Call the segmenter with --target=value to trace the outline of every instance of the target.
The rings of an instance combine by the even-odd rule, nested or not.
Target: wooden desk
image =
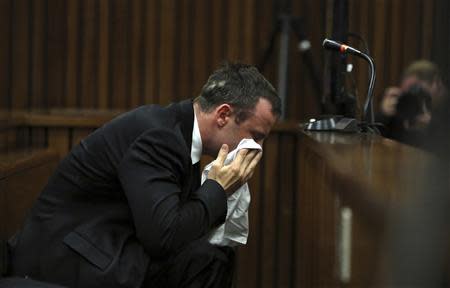
[[[383,245],[389,236],[386,232],[389,218],[396,210],[412,203],[414,199],[425,193],[426,182],[424,177],[434,158],[428,153],[375,135],[345,134],[322,132],[300,133],[299,151],[297,158],[299,168],[298,191],[299,223],[295,232],[298,243],[297,258],[300,264],[296,267],[298,280],[302,287],[382,287],[386,284],[381,273],[384,268],[382,260],[388,252]],[[415,235],[409,235],[407,239],[412,239]]]
[[[17,229],[21,226],[27,212],[31,207],[35,199],[47,182],[49,177],[53,172],[59,160],[59,156],[56,152],[45,149],[28,149],[24,150],[18,150],[0,154],[0,239],[6,239],[13,235]]]

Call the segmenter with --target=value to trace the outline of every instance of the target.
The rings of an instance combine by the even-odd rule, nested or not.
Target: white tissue
[[[247,183],[245,183],[232,194],[227,200],[227,204],[228,208],[225,223],[220,226],[211,232],[209,239],[209,243],[221,246],[234,246],[246,244],[247,242],[249,228],[248,219],[248,208],[251,200],[249,188]],[[261,146],[252,139],[242,139],[236,149],[232,151],[228,154],[224,164],[226,165],[234,160],[239,150],[244,149],[255,149],[262,150]],[[213,163],[209,163],[205,168],[202,174],[202,183],[207,179],[207,175]]]

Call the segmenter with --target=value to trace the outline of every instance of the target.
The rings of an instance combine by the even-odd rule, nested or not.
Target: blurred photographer
[[[424,149],[424,143],[426,136],[427,130],[432,118],[432,96],[426,88],[419,84],[415,84],[399,95],[395,108],[396,112],[392,118],[390,125],[386,128],[386,136],[397,141]]]
[[[385,125],[385,129],[381,129],[384,136],[390,137],[390,127],[397,113],[397,105],[401,95],[409,90],[414,86],[421,86],[430,96],[433,107],[429,109],[434,111],[440,108],[447,97],[447,90],[443,82],[440,70],[435,64],[427,60],[418,60],[409,65],[405,70],[403,74],[401,83],[397,86],[388,87],[385,91],[380,102],[379,111],[376,116],[376,121]]]

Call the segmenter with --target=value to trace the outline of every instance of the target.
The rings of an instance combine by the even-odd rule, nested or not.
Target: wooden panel
[[[11,53],[12,63],[12,72],[10,96],[11,98],[12,108],[17,109],[22,109],[26,107],[28,100],[29,77],[30,63],[29,65],[30,58],[28,49],[30,45],[30,27],[29,23],[30,19],[30,9],[28,0],[19,0],[15,1],[12,1],[12,35],[11,40],[12,49]]]
[[[47,8],[45,0],[37,0],[35,1],[31,1],[33,7],[32,14],[32,30],[31,57],[31,82],[29,104],[28,102],[26,107],[43,108],[48,104],[44,101],[46,98],[45,94],[46,92],[46,65],[45,61],[47,52],[46,49],[46,14]]]
[[[48,130],[45,128],[35,127],[31,127],[30,130],[30,145],[28,146],[35,148],[44,148],[47,146],[47,142]]]
[[[13,149],[16,147],[17,139],[18,134],[17,131],[13,130],[9,130],[7,133],[7,144],[8,150]]]
[[[9,176],[8,179],[4,180],[4,184],[5,192],[7,191],[5,202],[9,204],[5,212],[7,215],[8,222],[6,228],[5,235],[8,237],[12,236],[20,227],[25,219],[26,213],[32,206],[33,203],[37,196],[46,184],[48,179],[56,166],[57,162],[55,161],[40,164],[43,166],[38,169],[35,166],[33,170],[20,171],[22,172],[20,173]]]
[[[7,137],[6,128],[2,128],[0,131],[0,151],[5,151],[7,149],[8,145]]]
[[[47,62],[47,68],[46,72],[48,73],[47,82],[47,95],[44,95],[48,98],[47,102],[50,107],[60,107],[64,104],[65,92],[65,77],[66,45],[67,32],[66,15],[67,15],[66,2],[58,0],[48,0],[47,10],[48,16],[47,21],[47,38],[47,54],[46,58]]]
[[[294,227],[294,196],[297,192],[294,188],[294,180],[297,176],[294,172],[295,161],[292,161],[295,148],[295,136],[288,134],[282,133],[279,138],[280,140],[277,147],[279,156],[277,170],[273,166],[270,168],[278,174],[274,177],[278,181],[276,190],[270,192],[278,196],[278,207],[276,219],[277,234],[277,258],[275,262],[276,268],[275,267],[276,278],[275,287],[292,287],[293,274],[292,273],[293,269],[294,247],[293,237]]]
[[[403,62],[405,66],[420,57],[418,51],[422,45],[414,45],[414,43],[421,42],[421,31],[420,27],[421,23],[420,18],[422,11],[419,10],[421,6],[420,4],[420,0],[410,0],[407,4],[403,6],[402,13],[404,13],[404,19],[405,23],[409,23],[409,25],[403,27],[403,36],[404,34],[403,43]]]
[[[254,1],[178,1],[144,0],[128,1],[120,0],[108,1],[2,0],[2,45],[0,51],[2,62],[0,92],[7,96],[1,98],[0,107],[14,103],[14,108],[90,107],[127,109],[145,103],[167,103],[197,95],[207,77],[225,58],[258,64],[275,24],[271,21],[279,15],[277,2],[272,0]],[[397,83],[402,70],[412,59],[432,57],[443,66],[446,74],[448,57],[443,46],[444,25],[447,5],[439,0],[390,1],[382,0],[354,1],[349,0],[350,30],[358,33],[367,41],[378,68],[378,80],[374,94],[379,95],[386,86]],[[313,86],[310,72],[297,48],[296,37],[292,31],[289,56],[290,70],[288,118],[295,120],[303,120],[318,115],[317,99],[319,95]],[[302,27],[313,48],[311,58],[316,70],[321,71],[323,54],[321,44],[327,23],[326,12],[334,1],[302,1],[294,1],[292,15],[302,17]],[[367,89],[367,64],[353,57],[360,104],[364,100]],[[263,73],[276,84],[279,38],[275,37],[273,52]]]
[[[421,29],[422,27],[421,35],[422,41],[421,51],[421,56],[426,59],[431,59],[431,50],[433,42],[433,26],[432,24],[433,20],[434,0],[425,1],[427,0],[421,0],[421,8],[423,12],[422,17],[422,22]]]
[[[11,22],[12,2],[9,0],[0,0],[0,63],[3,63],[0,66],[0,109],[5,109],[9,108],[9,101],[11,100],[10,93],[10,83],[12,65],[11,60]]]
[[[230,0],[227,7],[228,11],[228,41],[226,42],[227,46],[227,52],[226,57],[232,61],[236,61],[241,60],[242,46],[242,40],[241,36],[242,30],[241,21],[243,20],[241,16],[242,10],[241,5],[241,1],[237,0]]]
[[[300,150],[298,158],[300,167],[299,190],[300,192],[297,198],[298,220],[298,225],[296,228],[296,239],[298,239],[298,247],[296,256],[299,264],[295,267],[296,275],[295,283],[301,287],[336,287],[334,262],[335,252],[334,242],[335,244],[335,199],[333,195],[329,193],[326,184],[329,179],[330,175],[325,169],[325,164],[319,155],[313,152],[305,150],[304,144],[300,143]]]
[[[178,50],[176,54],[178,58],[177,81],[178,85],[175,85],[175,92],[177,98],[181,99],[185,97],[196,97],[200,91],[200,87],[195,88],[196,93],[194,93],[193,84],[192,62],[193,48],[194,44],[192,40],[193,26],[192,16],[195,8],[189,1],[182,1],[178,7],[179,12],[177,18],[179,22],[178,29]],[[219,1],[213,1],[212,5],[217,5]]]
[[[5,127],[7,128],[2,128],[0,131],[0,151],[7,151],[15,147],[15,146],[17,142],[17,133],[15,127]]]
[[[48,138],[47,142],[49,147],[53,150],[58,152],[61,158],[62,158],[69,152],[70,146],[71,145],[70,140],[69,129],[67,128],[51,128],[49,129],[48,130]]]
[[[80,101],[78,97],[81,90],[79,79],[80,79],[80,68],[81,64],[80,57],[80,34],[79,30],[80,20],[80,11],[79,6],[81,2],[78,0],[68,0],[67,3],[67,41],[66,76],[66,87],[65,96],[66,94],[65,103],[66,107],[78,107]],[[105,0],[100,2],[106,2]]]
[[[98,29],[98,15],[97,11],[99,2],[91,0],[84,0],[79,4],[82,5],[81,26],[81,35],[80,39],[81,43],[81,55],[80,59],[81,63],[80,86],[80,108],[95,108],[97,105],[97,77],[98,75],[95,68],[98,67]]]
[[[158,94],[160,98],[159,104],[168,105],[174,97],[174,84],[173,79],[175,72],[174,68],[175,66],[174,62],[175,58],[175,47],[174,47],[176,31],[175,30],[175,10],[177,1],[173,0],[165,0],[161,2],[161,31],[165,31],[160,36],[160,45],[159,47],[160,53],[159,57],[160,61],[158,74],[160,75],[160,82]]]
[[[6,235],[7,225],[6,223],[0,221],[0,246],[1,244],[0,251],[0,275],[4,276],[7,272],[7,255],[8,255],[6,243],[7,243],[7,239]],[[0,179],[0,219],[8,219],[8,215],[6,213],[7,209],[6,196],[4,192],[6,187],[4,183]]]
[[[28,112],[14,111],[10,113],[10,122],[16,126],[39,127],[72,127],[93,128],[97,128],[99,127],[116,116],[124,112],[120,110],[84,110],[62,109],[54,109],[49,111],[32,111]]]
[[[293,9],[299,12],[300,19],[299,20],[298,29],[302,30],[306,39],[300,39],[294,34],[291,46],[291,59],[290,63],[291,67],[290,86],[290,103],[288,114],[292,118],[303,120],[315,117],[320,111],[319,99],[321,98],[320,91],[323,87],[315,87],[313,80],[314,75],[312,69],[315,70],[316,76],[319,82],[322,77],[324,49],[321,46],[326,34],[325,30],[326,16],[327,4],[323,1],[307,1],[303,1],[293,2]],[[311,45],[311,50],[302,53],[298,48],[300,40],[308,40]],[[312,65],[311,69],[308,65]],[[316,16],[321,14],[321,17]]]
[[[145,95],[144,102],[148,104],[158,103],[159,95],[158,96],[159,88],[159,80],[158,65],[159,51],[158,47],[155,43],[159,45],[160,37],[159,26],[160,28],[159,1],[151,1],[146,4],[146,16],[145,34],[147,35],[145,43],[145,50],[147,51],[145,59]]]
[[[226,26],[227,22],[226,22],[221,19],[226,18],[226,12],[224,8],[227,2],[226,0],[220,0],[216,1],[211,1],[211,16],[209,20],[210,21],[209,25],[211,30],[211,42],[210,46],[211,52],[211,58],[210,69],[212,70],[217,67],[225,58],[225,52],[226,48],[224,44],[226,34],[225,32],[227,27]],[[250,1],[245,1],[245,3],[252,2]]]
[[[112,24],[111,30],[115,32],[111,33],[110,42],[111,50],[110,54],[111,74],[110,82],[111,88],[110,93],[112,98],[110,108],[127,108],[128,87],[129,81],[128,83],[129,68],[128,64],[129,54],[129,36],[130,32],[129,27],[130,23],[129,14],[129,2],[124,0],[114,0],[113,5],[111,10]]]
[[[275,88],[277,88],[276,77],[276,66],[278,57],[277,48],[277,44],[276,43],[273,52],[270,56],[263,70],[261,66],[264,56],[265,51],[270,45],[270,37],[275,27],[275,22],[272,20],[276,18],[276,10],[274,6],[276,3],[276,1],[265,1],[259,2],[256,6],[257,15],[255,16],[258,20],[258,25],[259,29],[257,29],[256,34],[256,39],[258,46],[256,49],[256,64],[260,67],[261,71],[271,82]],[[265,19],[262,21],[260,20]]]
[[[0,188],[0,204],[1,210],[0,227],[0,239],[7,239],[13,235],[21,225],[26,215],[27,211],[31,208],[32,204],[37,196],[43,188],[58,163],[58,157],[56,153],[48,150],[22,150],[0,155]]]
[[[258,1],[252,0],[248,0],[241,4],[243,4],[241,9],[242,11],[241,17],[242,21],[241,37],[240,41],[242,44],[241,46],[242,50],[240,60],[247,63],[255,63],[256,59],[254,52],[255,40],[255,32],[254,34],[256,24],[255,9],[255,3]]]
[[[208,0],[198,0],[198,6],[193,10],[192,17],[193,25],[192,29],[193,29],[192,41],[193,49],[192,60],[190,70],[192,74],[192,79],[191,79],[193,87],[192,88],[196,93],[193,95],[198,95],[201,89],[207,78],[207,74],[211,71],[207,71],[207,61],[208,53],[209,41],[206,28],[209,24],[210,19],[205,17],[205,15],[208,15],[206,9]]]
[[[249,209],[249,235],[247,245],[238,248],[238,251],[236,265],[236,276],[235,283],[238,283],[237,287],[256,287],[260,280],[261,268],[262,256],[260,252],[260,239],[264,236],[263,227],[261,224],[264,217],[260,217],[264,215],[263,206],[263,202],[264,197],[261,192],[263,185],[262,181],[264,173],[264,164],[260,163],[252,178],[249,183],[249,186],[251,194],[251,203]]]
[[[448,86],[450,82],[450,57],[448,57],[449,53],[448,52],[450,48],[450,2],[443,0],[436,0],[435,3],[434,14],[433,37],[432,60],[439,64],[443,71]]]
[[[425,152],[385,139],[372,136],[345,135],[322,133],[309,133],[300,140],[300,197],[304,199],[299,202],[300,219],[298,235],[302,235],[299,251],[303,251],[298,257],[304,261],[303,267],[298,267],[300,275],[299,279],[305,287],[325,286],[330,287],[386,287],[386,280],[378,274],[380,267],[380,258],[388,253],[381,245],[386,239],[385,228],[389,220],[388,216],[402,207],[407,207],[420,195],[425,196],[429,191],[429,186],[425,186],[424,172],[428,170],[428,165],[433,158]],[[339,217],[340,209],[343,205],[349,207],[353,210],[350,277],[348,281],[340,280],[339,275],[340,268],[338,244],[340,222]],[[401,279],[409,279],[408,275],[400,275]],[[403,282],[411,286],[412,282]],[[405,237],[405,242],[410,239]]]
[[[388,4],[384,1],[377,1],[373,8],[374,8],[375,12],[374,23],[374,36],[373,47],[374,47],[372,52],[377,62],[377,67],[375,68],[381,71],[385,71],[386,61],[383,60],[386,59],[385,49],[385,45],[387,36],[386,30],[387,16],[386,5]],[[383,74],[379,74],[379,79],[376,83],[374,91],[374,96],[382,94],[382,93],[385,88],[386,82]]]
[[[130,40],[131,44],[130,53],[130,78],[129,107],[133,108],[137,106],[142,102],[141,97],[144,95],[142,90],[144,77],[143,76],[144,67],[143,54],[144,56],[143,43],[144,36],[143,30],[144,16],[143,1],[139,0],[131,2],[131,31]]]
[[[16,140],[12,143],[13,145],[13,149],[21,149],[28,148],[30,145],[31,140],[30,135],[30,129],[27,127],[16,127],[15,131],[14,140]]]
[[[262,231],[261,232],[261,238],[259,238],[261,258],[259,275],[257,287],[273,287],[276,282],[276,277],[275,272],[277,268],[276,265],[276,260],[278,255],[277,246],[277,233],[278,229],[276,216],[277,216],[279,207],[278,202],[278,177],[277,179],[278,174],[275,168],[279,157],[277,147],[279,141],[278,137],[271,137],[265,142],[264,149],[265,150],[263,162],[263,183],[262,190],[260,190],[262,197],[260,214],[259,217],[264,216],[260,223]]]
[[[98,108],[105,109],[109,107],[109,95],[110,91],[109,82],[109,75],[110,59],[109,55],[111,47],[110,48],[109,41],[111,32],[110,25],[110,1],[99,1],[99,32],[98,57],[99,57],[97,70],[98,72]]]
[[[354,63],[354,68],[356,73],[356,78],[357,90],[359,93],[358,97],[359,103],[359,107],[361,107],[361,116],[365,98],[367,94],[368,82],[368,67],[366,62],[361,59],[357,57],[350,57],[349,63]],[[370,42],[369,35],[369,2],[372,2],[373,0],[368,1],[356,1],[359,9],[357,9],[358,17],[359,21],[358,22],[357,27],[349,27],[361,35],[366,42],[371,52],[374,44]]]
[[[391,19],[398,19],[398,21],[392,21],[391,26],[390,41],[391,45],[389,48],[391,55],[390,59],[393,64],[390,68],[391,74],[392,75],[390,83],[387,83],[387,85],[395,85],[399,82],[403,65],[404,65],[401,57],[402,53],[402,41],[403,41],[401,24],[403,20],[402,14],[402,5],[401,1],[392,1]]]

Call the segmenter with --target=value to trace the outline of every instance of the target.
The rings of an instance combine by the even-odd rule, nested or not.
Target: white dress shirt
[[[212,231],[209,237],[209,243],[222,246],[232,246],[243,245],[247,243],[248,233],[249,233],[248,210],[251,198],[249,188],[247,183],[245,183],[232,194],[227,198],[227,214],[225,223]],[[242,149],[253,149],[262,150],[261,146],[252,139],[242,139],[236,149],[229,153],[224,163],[226,165],[233,161],[237,155],[237,152]],[[213,163],[209,163],[205,168],[202,174],[202,183],[207,179],[207,175]]]
[[[192,140],[191,153],[191,157],[192,163],[193,165],[200,161],[201,156],[202,152],[202,141],[197,118],[195,112],[194,113],[194,125],[192,133]]]

